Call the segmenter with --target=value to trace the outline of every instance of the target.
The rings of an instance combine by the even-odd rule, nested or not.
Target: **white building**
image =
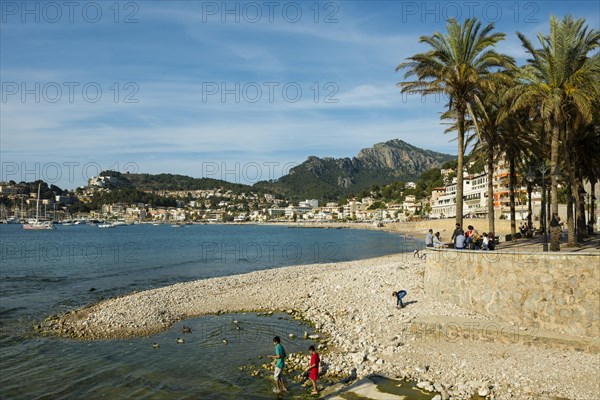
[[[242,213],[234,217],[234,222],[244,222],[248,220],[249,219],[246,215],[245,213]]]
[[[366,209],[367,206],[366,206],[360,202],[356,201],[356,199],[351,199],[353,200],[350,200],[343,206],[342,215],[343,218],[357,218],[357,213],[365,209]]]
[[[300,206],[289,206],[285,208],[285,216],[290,219],[294,217],[294,216],[299,217],[303,215],[312,211],[312,207],[299,205]]]
[[[417,204],[415,195],[409,195],[407,196],[406,196],[404,201],[402,205],[402,208],[403,212],[411,214],[415,214],[419,211],[420,207],[420,204]]]
[[[463,182],[463,216],[478,217],[487,217],[487,192],[488,178],[486,172],[475,175],[465,176]],[[443,188],[434,188],[432,194],[430,218],[452,218],[456,216],[456,179],[451,183]],[[493,179],[494,206],[496,218],[503,214],[506,219],[510,216],[510,205],[507,167],[503,162],[499,162],[494,170]],[[517,187],[515,191],[516,219],[525,220],[527,215],[528,201],[526,188]],[[534,215],[539,209],[541,193],[533,191],[532,196],[532,203]]]
[[[368,206],[372,205],[375,200],[374,198],[370,197],[363,197],[361,201],[362,204]]]
[[[115,181],[115,178],[110,176],[95,176],[97,177],[93,177],[88,180],[88,186],[91,187],[105,187],[109,185],[112,181]]]
[[[271,207],[273,208],[269,208],[267,212],[271,218],[278,218],[282,217],[286,215],[286,208],[278,207]]]
[[[444,181],[444,183],[449,183],[450,177],[456,171],[453,169],[441,169],[440,171],[443,179]]]
[[[4,182],[0,182],[0,195],[7,196],[14,196],[20,193],[21,192],[19,188],[20,187],[14,186]]]
[[[478,175],[465,177],[463,188],[463,215],[482,216],[487,212],[487,175],[484,173]],[[437,197],[431,207],[430,218],[450,218],[456,216],[456,181],[445,187],[445,191],[442,195],[439,188],[434,189],[432,193],[432,198]]]
[[[304,207],[317,208],[319,205],[319,201],[316,199],[308,199],[303,202],[301,202],[300,201],[299,206]]]

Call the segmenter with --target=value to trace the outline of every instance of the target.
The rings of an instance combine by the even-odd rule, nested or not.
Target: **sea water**
[[[344,229],[290,229],[284,226],[230,225],[189,225],[179,228],[141,224],[104,229],[87,225],[58,226],[54,231],[25,231],[18,225],[0,225],[0,397],[13,399],[70,398],[232,398],[273,398],[271,383],[265,377],[253,377],[238,368],[254,358],[272,352],[272,336],[279,334],[283,338],[293,332],[297,338],[308,328],[284,317],[260,317],[250,314],[236,316],[246,331],[229,332],[231,316],[207,316],[178,323],[171,329],[155,336],[125,340],[97,341],[88,342],[35,336],[32,326],[48,316],[68,311],[106,298],[180,282],[292,265],[354,260],[411,250],[415,245],[387,232]],[[285,341],[289,351],[306,351],[309,342],[299,339]],[[182,324],[192,327],[193,334],[182,335]],[[182,345],[175,342],[180,335],[186,340]],[[160,348],[153,348],[153,342],[159,343]]]

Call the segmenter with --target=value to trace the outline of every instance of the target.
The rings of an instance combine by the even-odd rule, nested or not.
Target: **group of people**
[[[437,232],[434,234],[432,229],[429,229],[425,239],[425,243],[426,247],[432,247],[437,248],[444,247],[444,245],[441,240],[440,232]]]
[[[481,236],[476,229],[471,225],[467,226],[467,231],[464,231],[459,223],[457,223],[451,239],[453,241],[455,249],[488,250],[494,250],[496,246],[495,236],[493,232],[486,233],[485,231]]]
[[[471,225],[467,226],[467,231],[464,231],[459,223],[457,223],[451,239],[454,248],[459,250],[463,249],[482,250],[494,250],[496,246],[495,236],[493,232],[479,234],[477,230]],[[440,232],[433,233],[432,229],[429,230],[425,238],[425,246],[435,248],[446,247],[448,246],[441,241]]]
[[[276,387],[275,389],[277,393],[282,392],[287,392],[283,377],[283,372],[285,365],[286,352],[282,344],[279,336],[275,336],[273,339],[273,343],[275,346],[275,355],[269,357],[275,361],[274,378]],[[311,357],[309,366],[303,371],[308,374],[308,378],[312,384],[312,389],[311,394],[318,394],[316,383],[318,375],[320,361],[320,357],[315,347],[311,345],[308,349]]]

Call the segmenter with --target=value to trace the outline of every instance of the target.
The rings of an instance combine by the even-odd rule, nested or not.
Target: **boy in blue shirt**
[[[276,391],[279,392],[281,391],[286,392],[287,390],[284,384],[283,377],[283,371],[285,364],[284,360],[286,356],[285,350],[281,344],[281,339],[277,336],[273,337],[273,342],[275,346],[275,351],[276,355],[269,357],[276,360],[275,367],[274,376],[276,387]]]

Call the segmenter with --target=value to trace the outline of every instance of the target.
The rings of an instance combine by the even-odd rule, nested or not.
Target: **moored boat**
[[[54,226],[52,221],[41,221],[36,219],[32,219],[27,222],[28,223],[23,224],[23,229],[28,230],[47,230],[54,229]]]
[[[23,229],[28,230],[49,230],[54,229],[53,221],[46,221],[40,220],[39,215],[39,205],[41,188],[41,184],[42,183],[38,184],[38,189],[36,205],[36,216],[34,219],[30,219],[25,223],[23,225]]]

